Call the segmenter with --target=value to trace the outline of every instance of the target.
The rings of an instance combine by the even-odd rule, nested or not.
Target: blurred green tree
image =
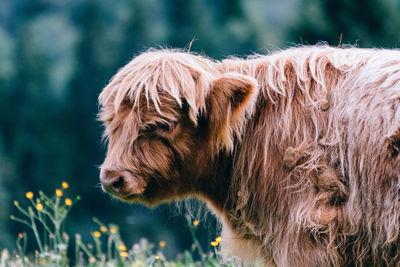
[[[356,45],[360,47],[379,47],[394,48],[399,46],[400,36],[398,33],[400,29],[400,21],[399,10],[394,1],[384,0],[355,0],[351,1],[345,0],[301,0],[301,10],[298,15],[289,28],[288,33],[288,39],[294,42],[300,42],[303,44],[314,44],[318,42],[323,41],[335,46],[339,44],[340,35],[343,34],[342,44],[349,44]]]

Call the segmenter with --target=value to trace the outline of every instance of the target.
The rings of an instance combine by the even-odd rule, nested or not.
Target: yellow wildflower
[[[217,241],[213,241],[209,243],[212,244],[210,245],[214,247],[218,246],[219,243]]]
[[[63,181],[62,183],[62,187],[65,189],[69,188],[69,184],[67,182]]]
[[[155,257],[156,261],[157,260],[160,258],[157,254]]]
[[[91,257],[89,259],[90,264],[91,263],[95,263],[96,262],[95,258]]]
[[[39,203],[36,204],[36,209],[39,211],[43,210],[43,204]]]
[[[18,204],[20,203],[16,200],[12,203],[16,206],[20,205]]]
[[[63,194],[62,190],[58,189],[57,188],[55,192],[57,197],[62,197],[63,195]]]
[[[222,239],[219,235],[215,240],[216,242],[220,243]]]
[[[112,234],[116,234],[117,233],[117,229],[115,227],[111,227],[110,230],[110,231]]]
[[[101,232],[107,232],[107,227],[105,226],[100,226],[100,228],[99,228]]]
[[[72,200],[70,198],[66,198],[65,200],[65,204],[68,206],[71,206],[72,204]]]
[[[136,263],[137,266],[142,266],[143,263],[141,262],[143,261],[137,260]]]
[[[18,238],[22,239],[24,236],[24,234],[23,233],[19,233],[18,236]]]
[[[166,246],[166,242],[164,241],[160,241],[159,244],[160,247],[165,247]]]
[[[29,192],[31,191],[28,192],[25,194],[26,198],[31,199],[32,199],[34,195],[33,192]]]
[[[128,255],[129,254],[125,251],[121,251],[120,254],[120,255],[122,258],[126,258]]]
[[[194,220],[193,223],[194,226],[198,226],[199,225],[199,221],[198,220]]]
[[[126,246],[122,243],[121,243],[118,248],[120,249],[118,250],[125,251],[127,250]]]
[[[94,233],[93,231],[93,236],[97,238],[101,237],[101,233],[99,231],[95,231]]]

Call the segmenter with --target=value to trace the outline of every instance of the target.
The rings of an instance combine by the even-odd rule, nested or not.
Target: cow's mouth
[[[117,198],[122,201],[127,202],[135,202],[143,200],[144,197],[143,194],[132,194],[130,195],[113,195]]]
[[[127,202],[131,202],[139,200],[143,198],[146,190],[147,184],[142,180],[129,177],[128,179],[126,176],[122,179],[115,179],[115,182],[109,185],[102,183],[102,190],[107,193],[123,201]]]
[[[129,176],[125,174],[123,181],[123,183],[115,182],[109,185],[102,183],[102,190],[118,200],[129,203],[133,203],[140,202],[146,205],[152,206],[163,201],[165,194],[160,193],[160,188],[157,182],[157,179],[153,178],[153,177],[145,179],[140,177],[136,175]],[[113,180],[118,181],[117,178]]]

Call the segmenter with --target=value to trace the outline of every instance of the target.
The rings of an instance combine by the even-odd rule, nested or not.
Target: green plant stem
[[[18,218],[14,216],[13,215],[10,219],[21,223],[25,224],[31,228],[32,228],[30,224],[28,224],[30,223],[22,219]],[[29,218],[29,215],[28,216]]]
[[[51,209],[54,210],[53,200],[46,195],[41,191],[39,191],[40,196],[45,200],[45,204]]]
[[[55,236],[56,244],[61,243],[62,241],[62,239],[60,231],[60,227],[62,222],[62,218],[59,218],[59,211],[60,197],[55,196],[57,197],[56,198],[54,210],[54,221],[53,221],[55,228]]]
[[[199,252],[201,257],[204,253],[202,248],[199,242],[196,237],[195,233],[196,231],[195,232],[195,227],[192,226],[190,218],[187,218],[187,220],[189,227],[190,232],[193,240]]]
[[[102,223],[98,218],[94,217],[91,219],[97,224],[100,226],[104,226],[106,225]]]
[[[87,245],[83,244],[80,240],[78,241],[77,242],[78,246],[90,257],[95,258],[95,257],[86,246]]]
[[[41,210],[43,211],[39,213],[37,218],[39,221],[43,226],[48,233],[49,234],[53,234],[52,230],[50,228],[47,224],[44,217],[40,214],[43,213],[47,215],[47,211],[43,210]]]
[[[27,234],[24,234],[23,241],[23,255],[26,255],[27,241]]]
[[[25,215],[25,216],[29,217],[29,215],[27,211],[26,211],[18,204],[19,205],[15,205],[19,211]]]
[[[80,266],[79,256],[80,252],[79,246],[78,244],[81,239],[80,235],[76,234],[78,235],[75,235],[75,264],[76,266]]]
[[[26,266],[25,255],[25,246],[26,242],[25,241],[25,235],[22,239],[24,239],[23,241],[24,245],[22,247],[21,245],[21,238],[18,238],[16,243],[20,258],[21,258],[22,264],[24,267]]]
[[[108,259],[111,259],[112,257],[112,246],[113,238],[111,235],[108,237],[107,246],[107,255]]]
[[[42,210],[42,214],[43,213],[48,216],[50,220],[54,221],[56,219],[46,210]]]
[[[38,232],[35,221],[33,214],[34,213],[32,209],[30,207],[29,209],[29,214],[30,216],[32,229],[33,231],[38,244],[40,252],[42,253],[44,252],[43,248]]]
[[[94,237],[94,242],[95,244],[97,257],[100,259],[102,255],[101,243],[99,239]]]

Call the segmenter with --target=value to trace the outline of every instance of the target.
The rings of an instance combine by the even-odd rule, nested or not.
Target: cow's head
[[[239,138],[246,120],[254,108],[257,85],[255,80],[247,76],[236,73],[222,73],[216,69],[219,63],[204,57],[178,51],[166,50],[156,51],[152,50],[142,54],[135,58],[118,72],[99,96],[100,107],[99,118],[105,125],[104,136],[108,142],[107,156],[101,167],[100,179],[104,190],[122,200],[130,202],[137,201],[153,204],[192,193],[196,193],[196,186],[205,169],[204,162],[221,151],[228,153],[233,148],[235,136]]]

